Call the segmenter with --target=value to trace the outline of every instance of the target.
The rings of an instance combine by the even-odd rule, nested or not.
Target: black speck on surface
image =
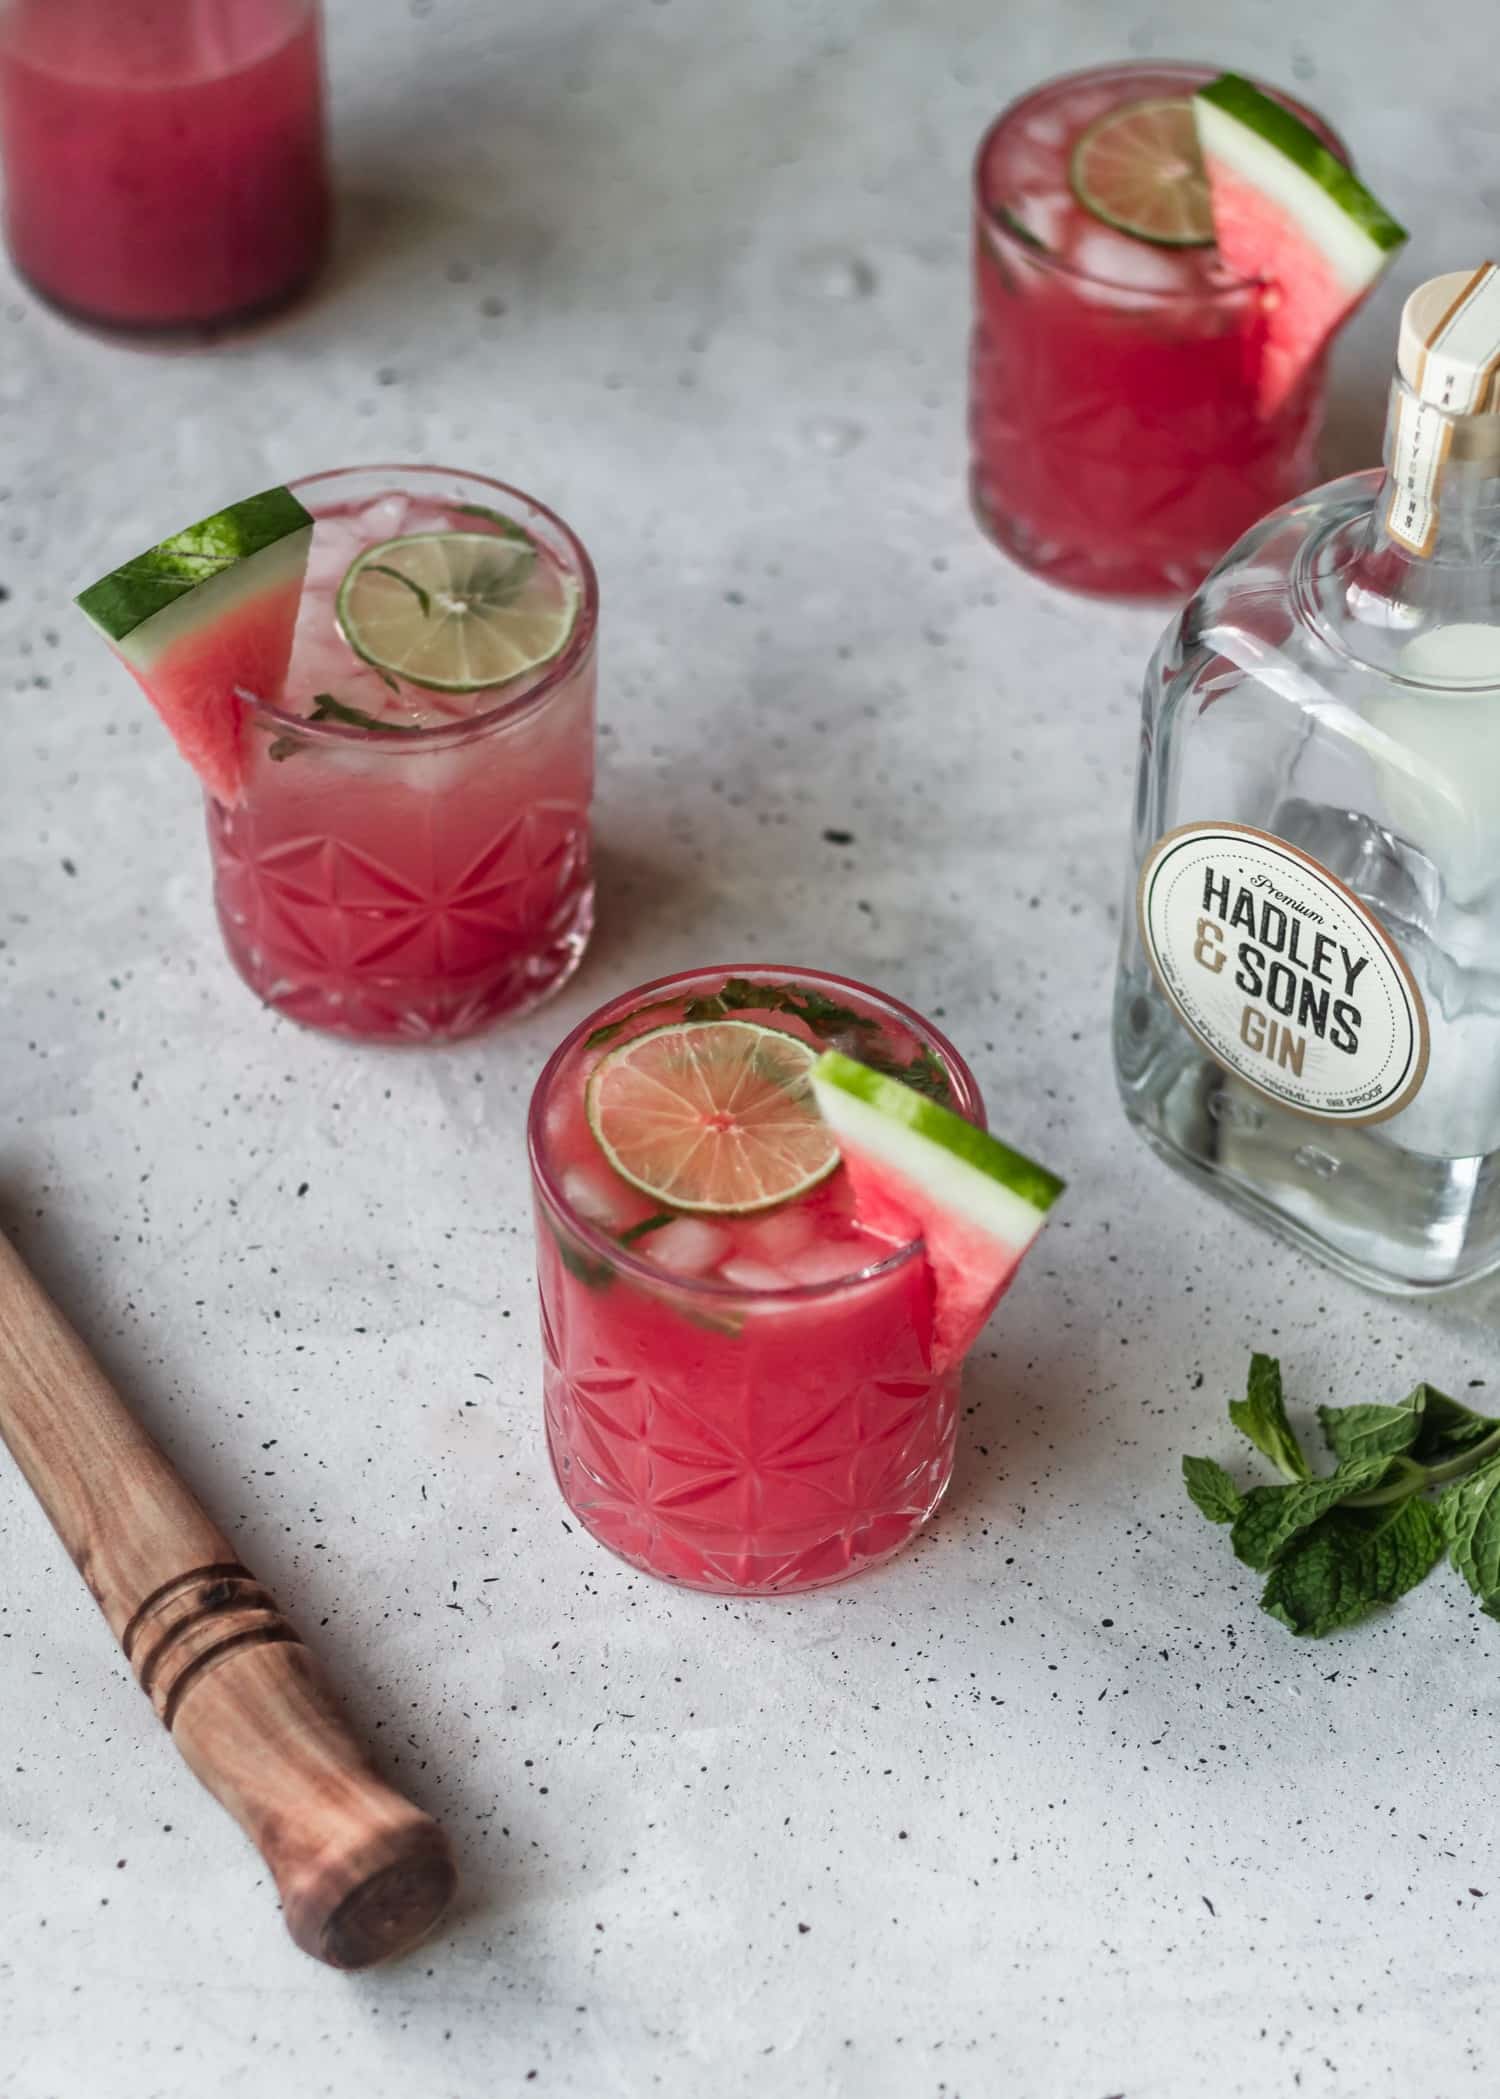
[[[838,828],[825,828],[822,833],[823,840],[830,844],[838,846],[850,846],[856,841],[853,832]]]

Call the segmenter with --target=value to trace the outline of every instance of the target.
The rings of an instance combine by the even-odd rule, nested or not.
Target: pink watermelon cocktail
[[[1294,362],[1277,358],[1277,330],[1298,304],[1310,258],[1298,249],[1286,287],[1266,281],[1264,246],[1153,245],[1091,215],[1070,187],[1070,155],[1081,136],[1118,106],[1190,95],[1213,77],[1208,69],[1145,63],[1067,75],[1036,90],[1002,114],[981,143],[975,170],[975,301],[970,400],[973,502],[981,523],[1008,552],[1050,579],[1085,591],[1180,596],[1262,514],[1306,489],[1316,477],[1327,332],[1358,295],[1350,292]],[[1310,111],[1297,112],[1334,151],[1338,142]],[[1266,387],[1267,362],[1284,372],[1284,384]]]
[[[295,485],[315,521],[285,683],[274,702],[247,695],[240,735],[241,777],[237,794],[206,796],[219,922],[234,966],[266,1003],[305,1023],[371,1039],[450,1040],[533,1005],[565,982],[580,960],[594,917],[589,822],[594,766],[596,582],[585,549],[559,519],[516,489],[438,468],[356,469]],[[541,564],[578,602],[572,632],[560,655],[510,683],[478,692],[439,693],[391,676],[357,657],[338,625],[336,593],[352,561],[370,546],[402,536],[481,529],[488,512],[525,527]],[[216,627],[178,647],[229,648]],[[325,694],[336,698],[339,713],[322,713]]]
[[[984,1112],[974,1079],[950,1043],[908,1009],[843,979],[782,970],[717,970],[642,987],[589,1018],[557,1051],[536,1087],[531,1116],[548,1446],[564,1497],[589,1532],[635,1566],[686,1586],[736,1593],[784,1593],[840,1580],[893,1554],[911,1539],[940,1499],[952,1472],[962,1359],[942,1346],[932,1273],[921,1244],[899,1224],[877,1232],[861,1221],[850,1176],[842,1167],[800,1196],[763,1214],[663,1217],[659,1203],[613,1171],[590,1129],[584,1089],[600,1058],[629,1034],[672,1023],[729,987],[734,1012],[822,1046],[832,1042],[904,1074],[981,1126]],[[758,1008],[751,985],[770,986]]]
[[[76,603],[144,691],[204,787],[219,916],[230,959],[265,1003],[299,1022],[365,1038],[413,1041],[452,1039],[535,1004],[572,974],[591,931],[593,904],[589,827],[593,777],[597,587],[586,551],[559,518],[516,489],[442,468],[360,468],[249,496],[134,557],[80,593]]]

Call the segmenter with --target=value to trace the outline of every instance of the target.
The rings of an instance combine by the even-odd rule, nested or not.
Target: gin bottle
[[[1348,476],[1272,513],[1237,544],[1163,636],[1146,677],[1131,886],[1114,1011],[1114,1055],[1126,1114],[1171,1164],[1364,1284],[1412,1294],[1453,1286],[1500,1267],[1500,266],[1427,282],[1405,305],[1387,426],[1384,470]]]

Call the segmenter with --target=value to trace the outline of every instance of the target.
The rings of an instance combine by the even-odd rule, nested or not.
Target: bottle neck
[[[1391,385],[1383,451],[1385,474],[1370,520],[1366,549],[1403,604],[1434,607],[1457,602],[1469,607],[1482,595],[1500,620],[1500,414],[1451,415],[1420,398],[1398,371]]]

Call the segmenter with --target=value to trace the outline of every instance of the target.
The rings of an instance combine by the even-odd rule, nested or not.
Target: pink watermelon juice
[[[562,521],[517,489],[435,468],[353,469],[297,484],[296,493],[316,518],[284,690],[275,705],[245,691],[238,798],[206,797],[217,909],[228,952],[240,974],[265,1002],[295,1020],[353,1036],[400,1041],[449,1040],[534,1005],[572,975],[594,918],[589,819],[593,780],[597,587],[586,551]],[[576,619],[561,653],[518,678],[480,692],[435,692],[378,670],[355,654],[339,627],[335,597],[352,561],[366,549],[405,534],[498,531],[517,523],[577,601]],[[254,646],[228,618],[175,645],[194,661],[165,660],[151,674],[167,693],[187,684],[215,690],[215,660],[238,682]]]
[[[974,1079],[949,1043],[911,1011],[856,983],[806,972],[753,969],[696,973],[640,987],[590,1017],[559,1047],[537,1083],[530,1116],[549,1451],[565,1501],[597,1540],[643,1571],[692,1587],[739,1594],[786,1593],[838,1581],[899,1551],[934,1510],[952,1473],[961,1367],[934,1354],[934,1288],[921,1243],[863,1228],[844,1168],[789,1203],[751,1216],[665,1216],[660,1205],[616,1173],[595,1140],[585,1108],[585,1084],[605,1050],[633,1034],[695,1015],[728,984],[733,1013],[897,1070],[981,1126],[985,1113]]]
[[[1313,483],[1323,414],[1325,359],[1314,357],[1268,413],[1262,399],[1269,316],[1279,293],[1226,267],[1215,246],[1160,247],[1099,220],[1074,195],[1068,175],[1073,145],[1091,124],[1116,107],[1153,98],[1186,97],[1212,77],[1207,68],[1134,64],[1079,73],[1045,84],[1003,113],[981,143],[975,169],[975,316],[971,361],[971,487],[977,518],[1006,551],[1050,580],[1083,590],[1145,596],[1185,594],[1252,522]],[[1287,102],[1334,150],[1342,150],[1316,117]]]
[[[154,328],[204,324],[244,315],[284,300],[310,279],[324,253],[330,227],[317,0],[0,0],[0,148],[3,152],[7,241],[18,269],[40,293],[70,313],[111,326]]]

